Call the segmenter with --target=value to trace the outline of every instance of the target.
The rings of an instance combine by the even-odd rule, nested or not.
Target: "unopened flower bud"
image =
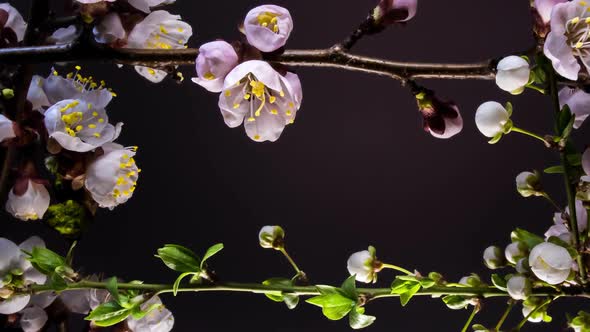
[[[518,300],[524,300],[528,298],[532,292],[532,285],[531,281],[527,278],[523,276],[518,275],[510,278],[507,283],[507,289],[509,294],[513,299]]]
[[[469,276],[465,276],[460,279],[459,284],[465,285],[471,287],[480,287],[482,284],[481,278],[477,275],[476,274],[472,274]]]
[[[580,311],[576,317],[574,318],[569,322],[569,326],[576,332],[585,332],[590,330],[590,314],[586,313],[587,312]]]
[[[518,56],[509,56],[502,59],[497,65],[496,84],[503,90],[509,92],[514,95],[521,94],[529,81],[531,72],[529,62],[522,57]]]
[[[528,258],[521,258],[516,264],[515,268],[517,272],[521,274],[525,274],[530,272],[530,267],[528,262]]]
[[[496,137],[507,132],[507,127],[511,126],[510,116],[511,116],[510,112],[498,102],[490,101],[480,105],[476,112],[475,119],[477,127],[484,136],[491,137]]]
[[[496,246],[491,246],[486,248],[483,255],[483,258],[486,266],[491,269],[495,269],[503,267],[506,263],[506,261],[502,249]]]
[[[410,20],[416,15],[417,7],[417,0],[381,0],[377,7],[373,10],[372,17],[375,22],[379,25],[384,26],[396,23],[405,22]]]
[[[285,234],[283,229],[279,226],[263,226],[259,233],[259,242],[262,247],[271,249],[280,250],[284,248],[284,240]]]
[[[199,49],[199,54],[196,60],[196,71],[198,76],[192,79],[193,82],[200,85],[209,91],[214,92],[221,92],[223,88],[224,80],[226,76],[232,69],[238,65],[238,55],[232,46],[228,43],[224,41],[213,41],[202,45]]]
[[[505,256],[509,263],[516,264],[519,259],[526,257],[526,253],[527,249],[526,244],[525,244],[521,242],[514,242],[512,243],[506,247],[505,252]]]
[[[293,21],[288,9],[274,5],[263,5],[252,9],[248,12],[244,21],[244,29],[248,42],[253,46],[263,52],[272,52],[284,46],[286,43],[293,29]]]
[[[423,117],[423,127],[425,131],[437,138],[446,139],[460,133],[463,127],[463,120],[456,104],[449,101],[444,101],[435,96],[434,91],[423,89],[416,94],[416,98],[420,112]]]
[[[367,283],[372,283],[376,282],[377,278],[377,273],[383,268],[383,264],[376,259],[376,251],[374,247],[369,247],[369,249],[352,254],[349,258],[347,262],[347,268],[350,275],[355,275],[356,280],[360,282]]]
[[[535,171],[536,172],[523,172],[519,174],[516,178],[516,184],[517,190],[523,197],[538,196],[542,196],[545,194],[543,190],[542,185],[540,180],[540,176],[539,172]]]

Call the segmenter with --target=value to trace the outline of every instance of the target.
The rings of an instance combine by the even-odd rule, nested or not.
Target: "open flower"
[[[496,84],[503,90],[511,93],[515,95],[523,92],[525,87],[529,81],[530,73],[530,65],[523,57],[517,56],[509,56],[502,59],[497,65]]]
[[[26,187],[16,186],[9,192],[8,199],[6,203],[6,210],[15,217],[24,221],[42,219],[49,206],[50,201],[50,197],[49,193],[43,184],[36,183],[31,180],[27,180]]]
[[[571,271],[574,262],[568,251],[562,247],[549,242],[545,242],[533,247],[529,256],[529,263],[534,274],[541,280],[553,285],[559,284],[565,281],[568,277]]]
[[[193,82],[200,85],[209,91],[214,92],[220,92],[223,88],[223,83],[226,76],[232,69],[238,65],[238,56],[233,47],[228,43],[224,41],[214,41],[202,45],[199,49],[199,54],[196,60],[196,70],[198,77],[192,78]]]
[[[89,165],[86,174],[85,187],[100,207],[112,209],[118,205],[127,202],[132,196],[135,190],[140,170],[137,166],[133,157],[135,156],[137,148],[126,148],[117,144],[112,143],[103,146],[104,154]]]
[[[5,17],[5,22],[3,26],[3,29],[9,28],[14,32],[19,42],[23,40],[26,30],[27,25],[22,16],[16,8],[7,3],[0,3],[0,12],[4,12],[6,14],[0,15]]]
[[[225,78],[223,89],[219,99],[219,106],[225,122],[231,128],[237,127],[244,122],[247,135],[255,141],[277,141],[286,125],[294,122],[296,114],[300,107],[302,99],[302,93],[301,84],[297,75],[289,72],[283,77],[266,62],[257,60],[251,60],[243,63],[234,68]]]
[[[253,46],[263,52],[272,52],[284,46],[286,43],[293,29],[293,20],[288,10],[282,7],[274,5],[263,5],[253,9],[248,12],[244,21],[244,28],[247,40]]]
[[[580,59],[586,68],[590,63],[590,43],[588,40],[590,36],[587,32],[590,24],[590,14],[584,1],[577,0],[573,1],[556,4],[553,8],[551,16],[551,31],[547,36],[544,46],[544,53],[552,62],[554,68],[561,76],[574,81],[578,79],[578,75],[581,67],[577,60]]]
[[[22,250],[30,252],[35,247],[45,247],[45,243],[39,237],[33,236],[22,243],[18,246],[10,240],[4,238],[0,238],[0,290],[4,290],[12,293],[16,288],[26,286],[33,284],[45,284],[47,277],[35,269],[27,259]],[[0,297],[0,314],[6,315],[15,313],[20,311],[26,307],[31,299],[30,295],[14,295],[4,299]]]
[[[475,119],[476,125],[482,134],[488,137],[494,137],[505,132],[505,126],[510,122],[510,114],[499,102],[489,101],[480,105],[476,112]]]
[[[381,0],[378,5],[373,11],[372,16],[375,21],[381,25],[387,25],[396,23],[409,21],[411,19],[416,15],[418,0]]]
[[[523,172],[519,174],[516,178],[516,184],[517,190],[523,197],[538,196],[543,196],[544,192],[540,180],[540,174],[536,171],[534,172]]]
[[[4,115],[0,114],[0,143],[8,139],[10,139],[16,137],[16,135],[14,129],[14,125],[13,121],[12,121],[4,116]]]
[[[355,253],[350,256],[347,262],[347,268],[350,275],[355,275],[356,280],[360,282],[367,283],[373,283],[377,281],[377,274],[382,268],[382,263],[377,260],[376,256],[376,252],[373,247],[369,247],[369,250],[360,251]]]
[[[433,92],[429,90],[424,90],[416,95],[416,97],[420,113],[423,117],[423,127],[425,131],[437,138],[446,139],[460,133],[463,127],[463,120],[456,104],[449,101],[444,101],[435,96]]]
[[[534,3],[536,10],[542,20],[544,24],[548,24],[550,21],[553,8],[556,4],[561,3],[567,2],[569,0],[535,0]]]
[[[159,10],[151,13],[142,21],[135,26],[128,35],[127,48],[150,49],[184,49],[193,32],[190,25],[180,20],[181,16],[173,15],[166,11]],[[162,81],[167,73],[161,70],[149,68],[141,66],[135,66],[136,71],[147,79],[155,83]]]
[[[126,321],[127,325],[132,332],[168,332],[172,330],[174,323],[174,317],[170,311],[164,307],[159,297],[155,296],[141,305],[141,310],[146,310],[155,305],[161,305],[154,309],[141,319],[135,319],[131,315]]]
[[[46,111],[44,120],[49,136],[57,141],[66,150],[78,152],[88,152],[116,139],[119,135],[123,124],[119,122],[116,126],[110,125],[105,109],[82,100],[67,99],[59,102],[51,107]]]
[[[568,87],[564,87],[564,88],[560,90],[559,95],[560,107],[562,108],[567,104],[570,110],[575,117],[574,128],[579,129],[583,123],[588,117],[590,114],[590,95],[582,90],[578,89],[573,89]]]
[[[530,295],[532,291],[532,284],[530,280],[522,275],[517,275],[510,278],[507,283],[507,290],[512,299],[519,300],[523,300],[527,299]]]
[[[82,100],[96,108],[104,108],[109,104],[113,97],[114,93],[109,89],[105,87],[106,83],[102,80],[99,84],[93,81],[92,77],[83,77],[79,72],[82,67],[76,66],[76,72],[68,73],[66,77],[62,77],[55,69],[47,78],[35,75],[32,79],[30,87],[28,92],[27,99],[33,106],[33,110],[38,110],[43,112],[43,108],[49,107],[61,101],[68,99]]]

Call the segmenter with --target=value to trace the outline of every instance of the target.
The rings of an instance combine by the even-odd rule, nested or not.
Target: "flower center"
[[[113,190],[112,194],[115,199],[120,197],[127,198],[135,191],[137,183],[138,175],[141,171],[137,166],[133,157],[131,157],[127,154],[124,154],[120,160],[120,169],[118,173],[119,175],[117,179],[115,188]],[[132,150],[137,152],[137,147],[133,147]]]
[[[268,29],[275,33],[279,34],[278,17],[279,15],[274,13],[268,12],[263,12],[257,16],[257,20],[259,25]]]
[[[574,17],[566,22],[566,34],[568,43],[573,50],[578,50],[578,55],[581,56],[580,50],[587,48],[590,44],[588,40],[590,37],[590,17],[583,17],[587,14],[588,8],[584,1],[578,4],[582,5],[582,11],[579,16]]]

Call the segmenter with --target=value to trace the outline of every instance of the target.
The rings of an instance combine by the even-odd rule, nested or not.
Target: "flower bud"
[[[283,229],[279,226],[263,226],[259,233],[259,242],[261,247],[271,249],[280,250],[284,248],[284,241],[285,233]]]
[[[200,85],[209,91],[214,92],[221,92],[223,88],[224,80],[226,76],[234,67],[238,65],[238,55],[232,46],[228,43],[224,41],[214,41],[202,45],[199,49],[199,54],[196,60],[196,70],[198,77],[192,78],[193,82]]]
[[[499,103],[492,101],[481,104],[476,112],[475,119],[477,127],[484,136],[491,137],[495,137],[506,132],[507,126],[511,124],[510,117],[511,115],[509,111]]]
[[[14,123],[3,115],[1,113],[0,115],[0,143],[8,139],[10,139],[16,137],[16,135],[14,129]]]
[[[415,95],[418,104],[419,110],[423,117],[423,127],[425,131],[437,138],[446,139],[460,133],[463,127],[463,120],[457,106],[452,102],[448,101],[444,101],[436,97],[431,90],[424,89]]]
[[[372,15],[373,20],[379,25],[384,26],[396,23],[406,22],[413,18],[416,14],[417,8],[417,0],[381,0],[376,8],[373,10]]]
[[[376,251],[374,247],[369,247],[369,249],[352,254],[349,258],[347,262],[347,268],[350,275],[355,275],[356,280],[360,282],[367,283],[372,283],[376,282],[377,278],[377,273],[383,268],[383,264],[376,259]]]
[[[516,178],[516,184],[517,190],[523,197],[538,196],[543,196],[544,194],[540,179],[540,174],[536,171],[534,172],[523,172],[519,174]]]
[[[542,308],[537,310],[532,314],[531,313],[542,303],[543,299],[535,297],[531,297],[523,302],[523,307],[522,311],[523,317],[529,317],[528,321],[532,323],[538,323],[543,321],[547,315],[546,310],[546,306]]]
[[[495,269],[503,267],[506,263],[504,255],[501,248],[495,246],[491,246],[486,248],[483,255],[484,262],[487,267],[491,269]]]
[[[286,43],[293,29],[293,20],[288,10],[282,7],[274,5],[262,5],[251,10],[247,13],[244,23],[245,34],[248,41],[251,45],[263,52],[272,52],[284,46]]]
[[[460,279],[459,284],[465,285],[471,287],[478,287],[482,286],[482,282],[480,277],[479,276],[475,274],[471,274],[470,276],[465,276]]]
[[[515,268],[517,272],[521,274],[525,274],[530,272],[530,267],[528,262],[528,258],[524,257],[526,258],[521,258],[516,264]]]
[[[534,247],[529,256],[529,263],[533,272],[539,279],[552,285],[556,285],[566,281],[570,273],[574,262],[572,257],[566,249],[560,246],[548,242],[544,242]]]
[[[507,290],[509,294],[513,299],[518,300],[523,300],[527,299],[530,295],[532,291],[532,284],[530,280],[523,276],[518,275],[510,278],[507,283]]]
[[[526,257],[526,252],[527,248],[525,244],[521,242],[514,242],[512,243],[506,247],[505,252],[505,256],[509,263],[516,264],[519,259]]]
[[[531,72],[529,62],[522,57],[518,56],[509,56],[502,59],[497,65],[496,84],[503,90],[515,95],[522,93],[529,81]]]

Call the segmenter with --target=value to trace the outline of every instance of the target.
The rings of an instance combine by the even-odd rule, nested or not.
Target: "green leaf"
[[[316,285],[316,287],[320,293],[320,294],[324,295],[335,294],[340,294],[341,290],[338,288],[332,286],[326,285]]]
[[[421,289],[421,285],[419,283],[415,283],[409,290],[402,294],[400,294],[400,301],[402,306],[406,306],[407,304],[416,293]]]
[[[278,291],[275,293],[265,293],[265,296],[273,301],[278,302],[284,302],[289,309],[294,309],[298,305],[299,301],[299,296],[292,294]],[[289,279],[283,278],[271,278],[263,282],[263,285],[274,286],[289,287],[293,287],[293,281]]]
[[[569,164],[572,166],[578,166],[582,165],[582,155],[579,153],[575,153],[573,154],[569,154],[566,156]]]
[[[502,277],[496,274],[493,274],[491,277],[492,284],[498,289],[503,291],[507,291],[507,284],[506,280]]]
[[[105,327],[112,326],[126,319],[131,313],[131,309],[122,308],[118,303],[112,301],[100,305],[95,309],[87,316],[86,315],[85,320],[93,321],[95,325],[101,327]]]
[[[355,276],[353,275],[346,279],[343,283],[341,287],[342,290],[345,295],[350,298],[355,300],[358,298],[358,294],[356,288],[356,283]]]
[[[429,288],[430,288],[436,285],[436,282],[433,280],[429,278],[423,278],[419,280],[421,286],[426,289]]]
[[[200,273],[188,272],[184,272],[176,279],[173,285],[173,295],[176,296],[178,292],[178,289],[182,280],[186,277],[192,275],[197,275]]]
[[[544,239],[537,235],[522,229],[518,228],[510,234],[513,241],[519,241],[525,243],[529,249],[533,248],[537,245],[545,241],[544,240]]]
[[[564,132],[567,128],[571,122],[572,118],[575,120],[575,117],[573,117],[570,109],[568,105],[564,105],[564,106],[558,115],[557,124],[560,136],[563,136]]]
[[[49,275],[54,272],[57,267],[61,266],[66,265],[65,258],[54,252],[48,249],[39,247],[34,247],[31,253],[27,253],[30,255],[29,260],[35,269],[46,275]]]
[[[57,273],[53,273],[49,275],[49,285],[54,291],[58,292],[67,289],[67,284],[65,280],[58,274]]]
[[[140,306],[135,306],[133,309],[131,314],[135,320],[139,320],[143,318],[148,314],[154,310],[164,307],[163,304],[157,303],[152,303],[146,310],[142,310]]]
[[[466,308],[469,303],[467,299],[465,297],[457,295],[448,295],[442,298],[443,301],[447,306],[448,307],[453,310],[458,310]]]
[[[200,268],[203,269],[203,266],[206,261],[213,256],[223,249],[224,247],[223,243],[219,243],[214,245],[209,248],[208,249],[203,257],[203,258],[200,264]]]
[[[155,256],[159,258],[164,262],[164,264],[171,269],[178,272],[202,272],[200,267],[201,263],[199,259],[194,252],[187,248],[179,245],[167,244],[162,248],[158,249],[158,255]]]
[[[356,329],[361,329],[369,326],[375,322],[376,317],[367,315],[364,315],[364,308],[359,307],[355,305],[355,308],[350,311],[349,318],[349,323],[351,328]]]
[[[118,283],[116,277],[111,277],[113,278],[109,278],[106,282],[106,288],[113,298],[118,304],[121,304],[120,296],[118,290]]]
[[[564,172],[563,166],[559,165],[555,166],[553,166],[545,169],[544,172],[544,173],[549,174],[563,174]]]
[[[340,294],[328,294],[314,297],[306,300],[309,303],[317,306],[322,307],[322,312],[328,319],[333,320],[337,320],[341,319],[347,315],[351,310],[355,306],[356,302]]]

